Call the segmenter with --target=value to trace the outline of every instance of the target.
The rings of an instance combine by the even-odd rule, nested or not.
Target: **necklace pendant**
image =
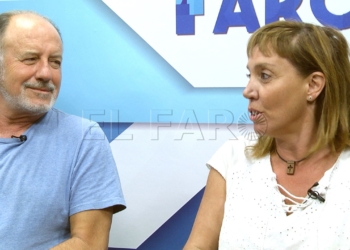
[[[295,171],[295,161],[287,161],[287,174],[289,175],[293,175]]]

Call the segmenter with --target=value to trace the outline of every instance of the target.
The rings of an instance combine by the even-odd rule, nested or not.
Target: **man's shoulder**
[[[48,119],[55,122],[64,123],[74,124],[86,126],[91,126],[96,125],[96,122],[76,115],[67,113],[63,111],[59,110],[55,108],[52,108],[48,113]]]
[[[56,134],[68,135],[72,136],[76,135],[80,137],[83,135],[91,137],[99,137],[97,138],[103,137],[103,132],[98,123],[94,121],[89,120],[85,118],[70,114],[54,108],[53,107],[37,125],[35,129],[41,133],[45,131],[49,133],[56,132]]]

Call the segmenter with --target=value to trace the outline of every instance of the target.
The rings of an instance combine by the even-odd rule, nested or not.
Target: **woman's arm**
[[[218,171],[212,168],[211,169],[208,178],[207,183],[203,197],[194,223],[191,233],[187,242],[183,249],[184,250],[207,250],[218,249],[218,243],[220,231],[221,228],[224,210],[224,206],[226,197],[226,181]]]

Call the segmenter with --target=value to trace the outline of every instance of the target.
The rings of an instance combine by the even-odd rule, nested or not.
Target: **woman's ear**
[[[307,78],[309,78],[307,96],[307,101],[311,102],[315,100],[320,94],[324,88],[325,86],[325,82],[326,80],[324,74],[321,72],[314,72]]]

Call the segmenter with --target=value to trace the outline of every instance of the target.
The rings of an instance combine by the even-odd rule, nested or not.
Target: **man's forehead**
[[[61,38],[59,33],[55,26],[48,20],[43,17],[40,16],[32,13],[21,13],[23,14],[18,14],[11,17],[10,19],[4,35],[6,37],[11,37],[11,35],[13,35],[17,36],[21,34],[23,34],[23,32],[33,32],[37,31],[44,30],[44,32],[48,32],[51,31],[55,33]]]
[[[56,34],[61,44],[62,41],[59,33],[57,30],[49,21],[42,17],[34,14],[28,13],[20,14],[16,15],[11,18],[4,34],[4,41],[6,44],[6,40],[10,42],[20,41],[17,39],[35,38],[41,36],[49,36],[47,35],[56,36]]]
[[[54,29],[55,29],[50,22],[42,17],[38,16],[39,15],[24,13],[26,14],[19,14],[12,17],[11,17],[9,22],[8,29],[18,29],[29,30],[36,26],[40,25],[41,26],[50,27],[50,26]]]

